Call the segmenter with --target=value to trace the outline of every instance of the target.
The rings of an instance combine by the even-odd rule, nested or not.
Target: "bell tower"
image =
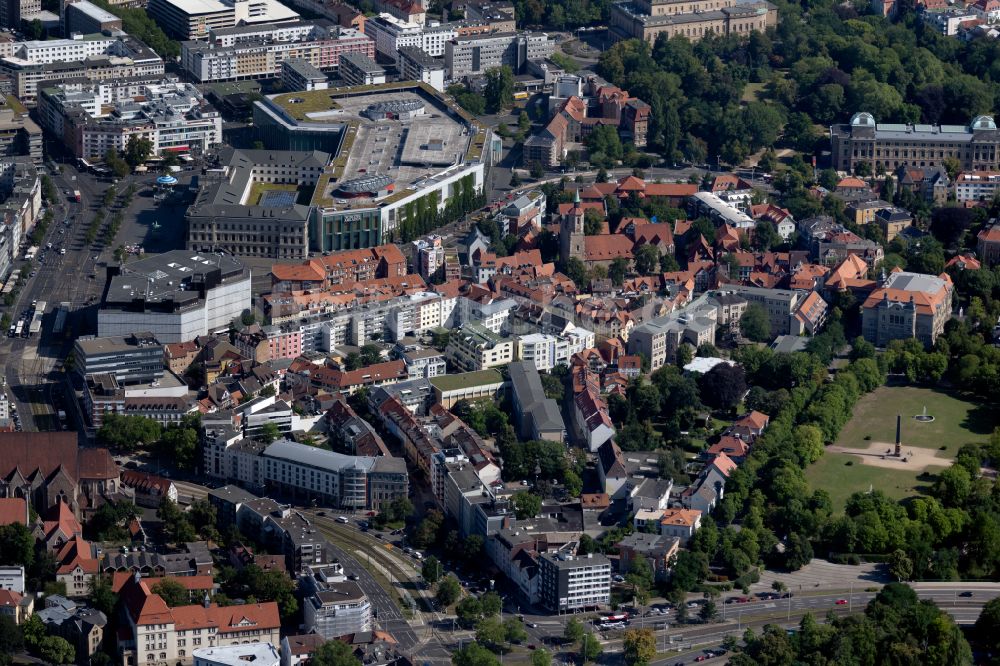
[[[569,257],[574,256],[583,260],[585,255],[585,218],[584,209],[581,204],[579,190],[576,190],[574,197],[573,207],[560,219],[560,253],[562,262],[566,263]]]

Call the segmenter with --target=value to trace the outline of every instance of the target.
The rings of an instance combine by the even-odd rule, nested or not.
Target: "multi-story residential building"
[[[292,60],[303,60],[320,71],[329,71],[339,67],[341,55],[357,53],[373,58],[375,52],[373,40],[356,29],[324,25],[312,22],[298,22],[289,24],[229,27],[211,30],[208,41],[186,41],[181,44],[181,66],[200,82],[265,78],[283,76],[283,63]],[[310,90],[311,88],[286,86],[286,90]]]
[[[575,556],[570,553],[559,552],[557,553],[543,553],[538,556],[539,594],[541,605],[554,612],[570,612],[607,606],[610,602],[611,562],[602,554],[589,554],[585,556]]]
[[[80,605],[60,595],[51,595],[45,599],[45,608],[36,612],[50,635],[58,636],[69,642],[75,648],[77,663],[85,663],[100,650],[108,620],[104,613],[84,605]]]
[[[310,207],[295,202],[295,194],[279,188],[315,186],[330,160],[330,154],[314,151],[239,150],[227,148],[220,152],[221,169],[203,178],[194,202],[185,213],[188,226],[187,248],[199,252],[214,252],[223,251],[240,256],[277,258],[287,260],[302,259],[308,256]]]
[[[212,29],[232,27],[245,24],[271,24],[293,22],[299,20],[299,15],[276,0],[149,0],[148,13],[167,33],[181,40],[205,38]]]
[[[398,61],[398,50],[402,47],[415,47],[431,57],[442,57],[445,53],[445,44],[458,35],[456,26],[447,23],[436,26],[426,26],[400,19],[387,13],[381,13],[377,17],[368,19],[365,23],[365,33],[374,40],[376,51],[386,57]]]
[[[87,159],[101,159],[111,148],[123,154],[131,137],[150,140],[154,154],[159,155],[166,152],[203,152],[222,143],[222,116],[206,101],[192,84],[165,81],[160,83],[142,86],[140,96],[105,105],[100,87],[95,84],[80,90],[68,90],[59,86],[42,89],[39,113],[46,128],[61,138],[66,146],[75,156]]]
[[[307,90],[307,91],[328,89],[329,85],[328,76],[305,59],[301,58],[292,58],[284,61],[281,66],[281,80],[283,89],[287,91]]]
[[[772,335],[791,335],[814,334],[825,323],[827,304],[815,291],[772,289],[743,285],[728,285],[727,289],[751,303],[759,304],[768,314]]]
[[[206,433],[204,451],[206,474],[215,478],[237,481],[247,486],[280,488],[291,496],[313,499],[336,507],[377,510],[382,504],[407,495],[408,481],[404,460],[388,456],[348,456],[285,440],[275,442],[265,448],[252,445],[233,434],[214,432]]]
[[[995,219],[990,221],[990,224],[980,231],[977,237],[977,246],[978,256],[981,262],[990,266],[1000,263],[1000,223]]]
[[[641,532],[635,532],[622,539],[617,545],[620,556],[619,571],[624,572],[630,571],[633,562],[639,558],[643,558],[650,564],[656,580],[666,580],[669,576],[672,560],[679,550],[680,542],[679,538]]]
[[[554,42],[546,33],[522,33],[510,32],[463,36],[457,36],[446,42],[444,51],[445,65],[450,79],[456,80],[481,74],[494,67],[509,66],[516,74],[528,60],[540,60],[550,57],[554,51]]]
[[[909,212],[900,208],[893,206],[881,208],[875,213],[875,218],[874,222],[880,227],[888,243],[912,224],[913,219]]]
[[[222,607],[212,604],[169,607],[159,595],[151,591],[151,584],[137,574],[121,588],[119,594],[123,607],[123,624],[118,633],[118,658],[134,666],[162,666],[168,663],[192,664],[194,650],[201,648],[222,647],[253,642],[278,644],[281,624],[276,603],[272,602]]]
[[[930,348],[944,331],[945,324],[952,316],[953,285],[948,278],[901,271],[897,271],[890,274],[887,280],[871,293],[863,305],[862,318],[862,329],[865,339],[880,347],[895,339],[915,338]]]
[[[412,379],[424,378],[428,379],[446,374],[446,361],[443,353],[431,348],[422,348],[404,352],[400,355],[406,366],[408,377]]]
[[[671,508],[660,511],[659,526],[659,533],[664,536],[680,538],[685,545],[701,526],[702,513],[696,509]]]
[[[160,56],[143,43],[127,35],[119,34],[113,37],[102,35],[77,36],[71,39],[13,43],[12,55],[0,58],[0,73],[13,78],[13,94],[25,104],[35,104],[39,90],[51,81],[62,85],[70,79],[83,78],[93,82],[115,81],[122,84],[136,80],[151,84],[163,80],[164,64]]]
[[[689,199],[689,211],[692,217],[706,215],[718,225],[726,224],[739,230],[753,229],[756,223],[751,217],[734,205],[725,201],[715,194],[708,192],[696,192]]]
[[[674,362],[679,345],[686,343],[696,348],[702,344],[714,344],[718,313],[718,309],[707,294],[703,294],[686,307],[663,316],[649,320],[633,328],[628,336],[628,350],[630,354],[643,354],[650,359],[650,367],[654,371],[665,364]]]
[[[414,251],[414,270],[425,279],[430,280],[445,263],[445,250],[440,235],[431,235],[424,239],[420,239],[413,242]]]
[[[566,436],[566,427],[557,403],[552,399],[546,397],[538,371],[532,362],[528,361],[511,362],[508,368],[510,379],[513,411],[520,436],[525,439],[564,441]]]
[[[956,200],[960,202],[973,201],[991,201],[1000,189],[1000,172],[982,171],[984,172],[964,172],[957,175],[954,188]]]
[[[753,31],[765,32],[768,27],[777,25],[777,8],[767,1],[712,0],[634,0],[612,4],[609,21],[610,35],[617,40],[640,39],[652,43],[660,33],[667,37],[682,36],[691,41],[697,41],[708,35],[735,35],[744,36]]]
[[[338,73],[341,79],[351,86],[384,84],[386,80],[385,70],[370,57],[362,53],[354,52],[341,55]]]
[[[515,339],[503,337],[482,325],[471,323],[463,325],[461,329],[451,334],[445,354],[449,361],[464,371],[480,370],[505,365],[514,360],[515,354]]]
[[[242,263],[227,255],[203,255],[183,250],[174,250],[138,259],[122,266],[118,271],[109,271],[102,304],[98,313],[98,333],[99,337],[122,336],[137,331],[148,331],[161,343],[182,342],[229,328],[231,322],[251,306],[250,271]]]
[[[329,565],[309,570],[299,577],[299,584],[304,600],[303,605],[304,627],[306,631],[316,633],[328,640],[334,640],[340,637],[372,630],[372,606],[364,592],[356,582],[347,579],[340,564],[334,563]]]
[[[1000,134],[992,116],[976,116],[968,126],[948,125],[917,125],[876,123],[874,116],[866,111],[853,114],[848,124],[833,125],[830,129],[833,166],[838,170],[853,172],[859,164],[866,163],[874,173],[880,169],[890,172],[903,165],[916,166],[940,166],[948,158],[957,159],[964,171],[1000,171]]]
[[[435,58],[417,46],[408,45],[397,48],[398,63],[403,79],[418,81],[429,85],[440,92],[444,92],[446,76],[444,62],[439,58]]]
[[[82,378],[92,374],[111,373],[120,384],[153,382],[164,375],[163,346],[149,333],[134,333],[124,337],[98,338],[91,336],[84,336],[77,339],[74,348],[74,368]]]

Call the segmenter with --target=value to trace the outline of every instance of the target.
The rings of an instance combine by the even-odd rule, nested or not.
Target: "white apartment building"
[[[353,28],[327,27],[310,23],[295,23],[286,25],[246,26],[213,30],[208,41],[186,41],[181,44],[181,66],[200,82],[264,78],[281,75],[283,63],[292,60],[303,60],[321,71],[334,69],[339,66],[341,56],[348,53],[356,53],[371,57],[375,55],[375,42],[369,37]]]
[[[991,201],[1000,189],[1000,173],[996,172],[974,171],[976,172],[963,172],[957,175],[955,182],[955,193],[957,202],[976,201]]]
[[[419,48],[414,46],[402,46],[397,50],[398,56],[398,65],[401,71],[403,79],[419,81],[427,84],[444,93],[446,76],[444,62],[429,55]]]
[[[568,366],[573,355],[594,346],[595,334],[581,327],[569,325],[564,333],[559,335],[536,333],[519,336],[517,342],[517,359],[523,361],[533,361],[538,371],[548,371],[559,365]]]
[[[578,609],[599,608],[607,606],[610,602],[611,562],[604,556],[597,553],[579,557],[565,552],[539,554],[538,558],[539,572],[539,595],[542,605],[555,612],[574,611]]]
[[[375,48],[379,53],[398,61],[399,57],[398,50],[402,47],[415,47],[432,57],[440,57],[445,54],[446,43],[457,36],[455,29],[447,24],[436,26],[424,26],[404,21],[386,13],[382,13],[377,17],[369,19],[365,22],[365,33],[375,41]]]
[[[511,338],[503,338],[481,324],[466,324],[459,330],[452,333],[445,353],[447,358],[457,367],[464,371],[482,370],[507,364],[515,360],[515,340]]]
[[[115,37],[110,37],[100,34],[82,36],[78,35],[69,39],[62,39],[18,42],[13,44],[11,57],[42,64],[82,60],[88,57],[108,54],[119,40]]]
[[[303,593],[303,611],[304,627],[306,632],[319,634],[329,641],[339,637],[372,630],[372,606],[364,592],[356,582],[347,580],[340,563],[336,563],[312,570],[299,576],[299,585]]]
[[[101,158],[112,148],[122,153],[132,136],[151,140],[154,155],[165,151],[200,152],[220,144],[222,140],[222,119],[220,114],[203,99],[199,91],[191,84],[172,81],[164,81],[158,84],[143,85],[136,99],[121,100],[110,105],[101,102],[105,94],[96,86],[67,93],[57,86],[43,92],[39,113],[47,129],[61,137],[75,155],[84,159]],[[85,116],[78,113],[78,109],[85,111]]]

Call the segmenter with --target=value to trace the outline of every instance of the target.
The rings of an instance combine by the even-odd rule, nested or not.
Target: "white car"
[[[348,524],[349,523],[349,519],[347,517],[343,516],[339,516],[336,520],[336,522],[344,524]]]

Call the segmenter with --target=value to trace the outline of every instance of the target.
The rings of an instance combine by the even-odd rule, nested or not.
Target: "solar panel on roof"
[[[264,191],[259,204],[262,207],[272,207],[277,208],[290,206],[294,204],[296,199],[296,193],[294,192],[275,190]]]
[[[941,133],[964,133],[968,130],[964,126],[952,125],[942,125],[940,129]]]
[[[884,131],[906,131],[909,127],[905,124],[885,123],[877,124],[877,130]]]
[[[934,132],[936,126],[928,124],[914,124],[914,130],[918,132]]]

